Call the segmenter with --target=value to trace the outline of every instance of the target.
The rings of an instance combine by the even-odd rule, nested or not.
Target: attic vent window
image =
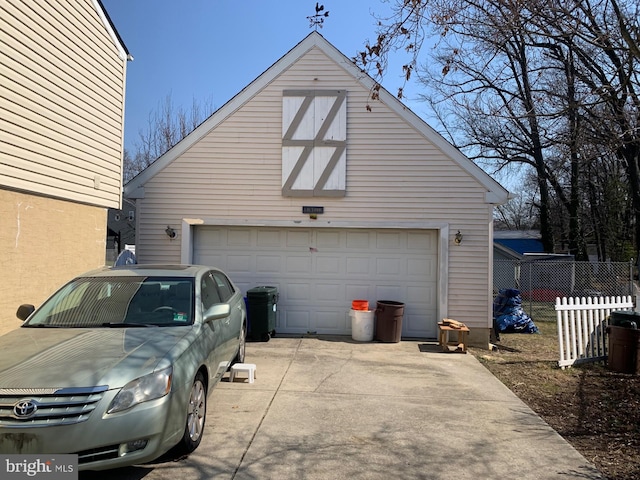
[[[288,197],[341,197],[346,195],[346,132],[347,114],[346,90],[290,90],[283,93],[282,129],[283,133],[282,148],[282,195]]]

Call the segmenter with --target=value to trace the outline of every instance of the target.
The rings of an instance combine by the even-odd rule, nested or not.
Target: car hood
[[[120,388],[130,380],[151,372],[157,367],[164,368],[159,362],[165,358],[166,366],[170,365],[174,348],[178,342],[192,331],[192,326],[165,328],[119,328],[89,329],[20,328],[0,337],[0,388],[19,389],[29,389],[83,387],[106,385],[110,388]]]

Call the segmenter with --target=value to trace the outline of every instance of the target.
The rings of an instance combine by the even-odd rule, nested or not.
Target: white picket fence
[[[611,311],[622,310],[631,310],[634,306],[632,296],[617,297],[594,297],[556,298],[555,309],[557,313],[557,323],[560,358],[558,364],[563,369],[579,363],[605,360],[607,356],[606,329]]]

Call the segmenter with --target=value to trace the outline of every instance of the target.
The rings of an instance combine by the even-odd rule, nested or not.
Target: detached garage
[[[353,299],[400,301],[405,304],[402,337],[435,338],[437,321],[444,317],[456,318],[471,327],[471,343],[487,345],[492,318],[492,205],[506,202],[509,193],[385,90],[380,91],[380,101],[368,104],[373,81],[315,31],[169,151],[125,186],[125,197],[137,201],[137,254],[140,262],[198,263],[215,265],[226,271],[244,292],[259,285],[277,286],[280,295],[276,324],[277,333],[351,334],[351,321],[348,313]]]

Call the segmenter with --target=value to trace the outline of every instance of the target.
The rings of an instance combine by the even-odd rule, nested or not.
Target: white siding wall
[[[172,241],[163,233],[168,224],[179,231],[182,218],[235,219],[253,222],[268,221],[309,221],[301,212],[302,205],[323,205],[326,212],[318,217],[318,225],[330,222],[350,222],[357,224],[380,222],[431,222],[448,225],[452,236],[459,229],[464,236],[461,246],[455,246],[451,238],[449,249],[448,291],[449,295],[448,315],[472,326],[488,328],[491,305],[489,286],[491,207],[485,203],[485,189],[457,164],[432,145],[393,111],[381,103],[372,102],[373,112],[366,110],[368,91],[317,49],[312,50],[236,112],[145,184],[145,199],[139,200],[137,254],[142,262],[180,262],[180,238]],[[286,198],[281,196],[281,114],[283,89],[348,89],[347,163],[346,198]]]
[[[121,191],[125,64],[97,13],[91,0],[68,1],[64,0],[39,1],[3,0],[0,4],[0,113],[0,185],[104,207],[119,208]]]

